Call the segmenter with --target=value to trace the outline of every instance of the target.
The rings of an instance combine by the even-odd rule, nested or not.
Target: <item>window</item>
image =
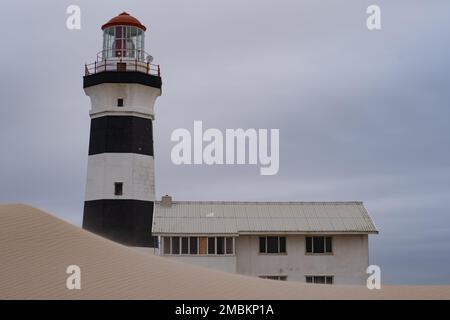
[[[266,251],[266,237],[260,237],[259,240],[260,249],[260,253],[265,253]]]
[[[114,185],[114,194],[117,196],[122,196],[123,194],[123,183],[121,182],[115,182]]]
[[[209,237],[208,240],[208,254],[215,254],[215,237]]]
[[[228,237],[224,239],[226,239],[226,254],[233,254],[234,250],[233,242],[233,238],[232,237]]]
[[[276,280],[283,281],[287,281],[287,276],[283,275],[262,275],[264,276],[259,276],[259,278],[265,279]]]
[[[139,61],[144,59],[144,31],[134,26],[112,26],[104,29],[103,46],[103,58],[120,57],[124,57],[137,58]]]
[[[235,245],[233,237],[178,237],[162,237],[163,249],[162,253],[166,254],[179,255],[179,254],[186,255],[198,255],[196,254],[205,255],[205,254],[212,255],[230,255],[234,254],[234,249]]]
[[[306,251],[307,253],[311,253],[313,252],[312,241],[312,237],[306,237]]]
[[[181,254],[189,254],[189,238],[187,237],[182,237],[181,240]]]
[[[215,252],[219,255],[221,255],[225,253],[224,249],[225,249],[224,237],[217,237],[217,252]]]
[[[313,237],[306,237],[306,253],[319,253],[317,254],[326,253],[332,253],[332,237],[315,236]]]
[[[118,100],[117,98],[117,106],[119,107],[123,107],[124,105],[124,99],[123,98],[119,98]]]
[[[331,253],[332,251],[332,238],[330,237],[326,237],[325,240],[325,250],[327,253]]]
[[[313,237],[313,252],[316,253],[324,253],[325,251],[325,241],[324,237]]]
[[[172,237],[172,249],[171,254],[180,254],[180,237]]]
[[[278,237],[267,237],[267,241],[266,239],[267,245],[267,253],[278,253],[279,251],[279,244]]]
[[[199,240],[199,254],[203,255],[207,253],[207,239],[209,238],[204,237],[200,237]]]
[[[163,237],[163,244],[164,254],[170,254],[170,237]]]
[[[286,251],[286,237],[280,237],[279,240],[279,244],[280,252],[285,253]]]
[[[333,284],[333,276],[306,276],[305,279],[306,279],[306,283],[325,284]]]
[[[260,237],[259,240],[260,249],[259,253],[286,253],[286,237],[270,236],[266,236],[268,237]]]
[[[198,254],[198,238],[196,237],[192,237],[188,238],[190,239],[190,254]]]

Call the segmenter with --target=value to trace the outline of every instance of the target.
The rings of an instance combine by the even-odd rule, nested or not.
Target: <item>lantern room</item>
[[[110,20],[102,26],[103,34],[103,48],[102,55],[103,59],[108,59],[117,58],[126,60],[129,59],[138,60],[142,61],[147,58],[145,55],[145,50],[144,46],[145,42],[144,38],[146,27],[140,23],[137,19],[131,16],[128,13],[124,12]]]
[[[101,27],[103,34],[103,46],[101,51],[97,53],[96,61],[85,65],[85,77],[102,72],[138,72],[160,77],[160,70],[159,65],[152,64],[153,57],[145,52],[145,35],[146,27],[137,19],[126,12],[122,13],[111,19]]]

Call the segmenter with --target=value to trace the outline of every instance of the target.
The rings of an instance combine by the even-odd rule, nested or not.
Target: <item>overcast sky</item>
[[[2,2],[0,66],[0,128],[0,202],[20,202],[33,205],[77,225],[81,225],[84,196],[90,119],[88,115],[90,103],[82,88],[83,63],[93,62],[102,45],[101,24],[123,11],[128,11],[147,26],[146,49],[162,67],[163,94],[157,101],[154,128],[157,197],[169,193],[177,200],[329,201],[362,200],[381,233],[370,237],[370,263],[381,265],[383,282],[425,284],[450,283],[450,43],[450,4],[448,0],[418,1],[407,0],[275,1],[199,0],[119,1],[15,1]],[[276,176],[260,176],[257,166],[175,166],[170,159],[172,131],[178,128],[193,129],[193,120],[202,120],[205,128],[280,128],[280,170]],[[366,29],[367,5],[379,4],[382,11],[382,31],[370,31]],[[66,9],[69,4],[78,4],[82,11],[81,30],[68,30]]]

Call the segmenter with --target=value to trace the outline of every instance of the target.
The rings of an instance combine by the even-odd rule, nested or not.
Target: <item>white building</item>
[[[368,235],[378,233],[368,213],[361,202],[228,202],[206,201],[172,201],[171,197],[165,196],[160,203],[156,201],[152,231],[154,235],[159,235],[160,247],[159,254],[164,257],[202,266],[247,275],[282,280],[320,283],[353,284],[364,284],[367,278],[366,269],[369,264]]]

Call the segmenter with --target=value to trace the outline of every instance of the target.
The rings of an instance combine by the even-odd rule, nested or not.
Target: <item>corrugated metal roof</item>
[[[161,202],[156,202],[152,231],[156,234],[235,234],[260,233],[378,233],[376,228],[362,202],[231,202],[209,201],[173,201],[171,207],[161,206]]]

